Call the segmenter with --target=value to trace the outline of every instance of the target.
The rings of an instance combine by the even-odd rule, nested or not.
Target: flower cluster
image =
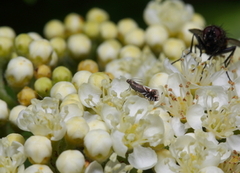
[[[126,18],[121,20],[117,23],[110,21],[110,15],[102,9],[94,8],[88,11],[85,17],[75,13],[68,14],[63,21],[53,19],[44,25],[44,37],[34,32],[16,35],[13,29],[6,27],[0,27],[0,65],[1,78],[0,83],[0,126],[7,131],[10,127],[15,133],[6,134],[0,140],[0,172],[23,173],[41,172],[46,173],[96,173],[119,173],[142,172],[171,173],[214,172],[218,173],[229,172],[240,173],[240,134],[240,86],[240,65],[237,50],[228,69],[223,66],[225,55],[210,58],[206,53],[190,49],[192,36],[188,29],[195,28],[203,29],[205,22],[201,15],[195,13],[193,7],[178,0],[167,0],[163,1],[155,0],[148,3],[143,13],[144,19],[148,26],[144,29],[140,28],[134,19]],[[157,99],[149,99],[147,92],[152,93],[153,89]],[[17,94],[17,98],[8,93],[5,88]],[[4,76],[7,86],[1,81]],[[129,79],[136,82],[129,85]]]

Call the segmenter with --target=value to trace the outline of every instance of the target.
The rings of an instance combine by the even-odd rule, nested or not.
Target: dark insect
[[[196,29],[189,29],[189,31],[194,34],[193,35],[191,43],[190,52],[192,52],[193,46],[194,37],[197,39],[198,43],[196,46],[200,51],[200,57],[203,51],[207,54],[211,56],[207,59],[209,60],[213,57],[219,55],[227,53],[230,53],[228,57],[224,60],[224,63],[225,69],[229,64],[236,48],[236,46],[240,46],[240,41],[232,38],[227,38],[226,33],[223,29],[219,27],[214,25],[211,25],[206,27],[205,26],[204,30]],[[228,44],[230,44],[233,46],[228,47]],[[178,61],[179,60],[172,62],[172,64]],[[230,80],[228,73],[227,74],[227,75]]]
[[[154,89],[151,89],[147,87],[140,84],[139,84],[131,79],[127,79],[127,81],[126,82],[130,84],[131,88],[141,94],[145,97],[151,101],[158,101],[159,99],[159,94],[158,90]]]

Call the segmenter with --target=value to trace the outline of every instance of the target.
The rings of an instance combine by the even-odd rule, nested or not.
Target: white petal
[[[170,151],[165,149],[157,152],[158,160],[157,164],[155,165],[154,169],[156,173],[176,173],[170,169],[172,168],[176,168],[176,170],[177,170],[179,166],[176,163],[175,159],[172,157],[170,152],[168,152]]]
[[[221,169],[216,166],[208,166],[210,167],[206,167],[200,170],[199,173],[224,173]]]
[[[102,107],[101,112],[102,119],[103,119],[106,125],[109,129],[112,129],[118,125],[120,121],[120,118],[121,112],[114,107],[110,106],[106,104],[105,103]]]
[[[183,136],[186,132],[184,125],[185,124],[182,124],[179,117],[173,117],[171,122],[172,128],[176,136]]]
[[[164,125],[162,120],[159,115],[153,114],[151,114],[146,118],[149,119],[150,123],[146,128],[144,132],[143,137],[144,138],[148,139],[151,146],[157,146],[163,140],[164,132]]]
[[[102,91],[97,87],[88,83],[83,83],[79,88],[78,92],[80,101],[81,101],[84,106],[89,107],[96,106],[96,104],[100,101],[100,97],[102,93]],[[91,100],[91,102],[87,102],[87,100]]]
[[[128,148],[125,146],[122,140],[122,139],[124,135],[125,134],[119,131],[115,130],[111,135],[113,143],[113,148],[116,153],[120,156],[124,158]]]
[[[134,153],[129,154],[128,160],[131,165],[138,169],[145,170],[149,169],[155,166],[157,162],[157,155],[154,150],[153,150],[150,148],[146,148],[139,145],[139,146],[134,147],[133,152]]]
[[[144,98],[142,98],[138,96],[132,96],[128,97],[127,101],[124,103],[123,108],[124,111],[128,112],[129,109],[129,116],[131,117],[135,117],[137,123],[145,114],[146,114],[148,110],[148,106],[150,105],[148,100]]]
[[[240,144],[239,146],[240,142],[240,135],[233,135],[229,137],[226,139],[226,142],[232,150],[235,150],[239,152],[240,150]]]
[[[103,169],[101,165],[96,161],[94,161],[90,163],[86,169],[84,173],[103,173]]]
[[[202,123],[201,118],[204,114],[204,112],[203,107],[198,104],[194,105],[192,105],[187,112],[186,117],[188,124],[194,129],[202,129]]]
[[[120,94],[126,90],[129,89],[129,85],[126,81],[126,78],[122,76],[120,78],[116,78],[112,81],[110,90],[109,92],[111,93],[111,91],[115,91],[117,93],[117,97],[121,98],[119,97],[121,97]]]

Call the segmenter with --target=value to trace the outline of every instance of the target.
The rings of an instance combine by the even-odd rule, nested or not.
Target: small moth
[[[149,87],[144,86],[138,83],[131,79],[127,79],[126,82],[129,83],[131,88],[137,92],[141,94],[145,97],[151,101],[158,101],[159,99],[159,94],[158,90],[149,88]]]

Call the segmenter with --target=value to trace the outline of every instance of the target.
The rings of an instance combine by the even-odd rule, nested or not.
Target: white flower
[[[240,157],[239,156],[239,152],[238,152],[235,150],[233,150],[229,158],[217,166],[223,170],[223,172],[240,172],[240,165],[239,161]]]
[[[180,167],[173,166],[169,167],[176,172],[180,171],[181,172],[197,172],[201,170],[207,169],[207,167],[212,166],[216,166],[228,158],[230,154],[229,150],[226,145],[227,144],[221,143],[219,144],[211,133],[206,133],[199,130],[198,130],[193,134],[189,134],[182,136],[178,137],[175,142],[170,145],[170,151],[172,155],[176,160],[176,162],[179,166]]]
[[[17,141],[12,141],[8,137],[4,138],[1,138],[0,141],[0,165],[2,165],[0,169],[0,172],[17,172],[21,170],[23,165],[24,168],[23,162],[24,163],[26,159],[26,156],[24,152],[24,148],[22,144],[21,143]]]
[[[67,173],[65,172],[72,173],[78,173],[82,172],[83,168],[84,168],[85,160],[83,155],[80,151],[76,150],[67,150],[63,152],[62,152],[57,159],[56,164],[57,169],[62,173]]]
[[[115,173],[124,172],[128,173],[132,170],[133,166],[132,165],[128,165],[124,163],[120,163],[117,159],[117,154],[115,153],[113,153],[110,157],[108,162],[106,164],[104,168],[104,173]]]
[[[26,141],[24,145],[24,151],[26,155],[31,163],[44,164],[48,163],[48,162],[50,159],[52,154],[52,150],[51,141],[47,138],[43,136],[30,136]]]
[[[169,150],[164,149],[157,152],[157,154],[158,160],[156,165],[154,166],[154,170],[158,173],[175,173],[172,169],[171,171],[171,167],[174,167],[174,169],[177,169],[179,166],[175,164],[175,160],[171,154]]]
[[[66,130],[64,119],[62,117],[59,112],[59,100],[53,98],[45,97],[42,101],[35,99],[32,100],[32,105],[28,106],[28,108],[24,110],[21,111],[18,117],[17,122],[19,128],[25,131],[29,131],[33,133],[35,135],[39,135],[44,136],[54,141],[58,141],[58,140],[62,139],[65,134]]]
[[[174,67],[170,63],[167,59],[166,59],[164,63],[166,72],[169,73],[175,72],[180,73],[191,83],[192,87],[196,88],[200,86],[208,86],[212,84],[220,86],[225,85],[223,86],[229,86],[229,84],[227,85],[227,80],[226,82],[227,77],[223,70],[221,70],[221,66],[222,66],[218,58],[216,61],[213,57],[209,60],[208,61],[209,55],[202,53],[201,58],[199,53],[189,53],[189,50],[185,50],[182,55],[181,59],[179,59],[181,62],[181,72]],[[222,57],[217,57],[220,58]],[[221,77],[224,76],[223,78]]]
[[[93,107],[97,105],[97,104],[100,100],[101,94],[102,96],[102,91],[97,87],[91,84],[87,83],[83,83],[82,86],[81,84],[78,90],[79,99],[80,99],[82,104],[87,107]]]
[[[176,34],[184,23],[190,21],[192,18],[194,10],[192,6],[183,2],[179,0],[167,0],[162,2],[154,1],[150,1],[146,8],[144,12],[144,18],[145,22],[149,25],[156,24],[162,24],[167,27],[172,34]]]

